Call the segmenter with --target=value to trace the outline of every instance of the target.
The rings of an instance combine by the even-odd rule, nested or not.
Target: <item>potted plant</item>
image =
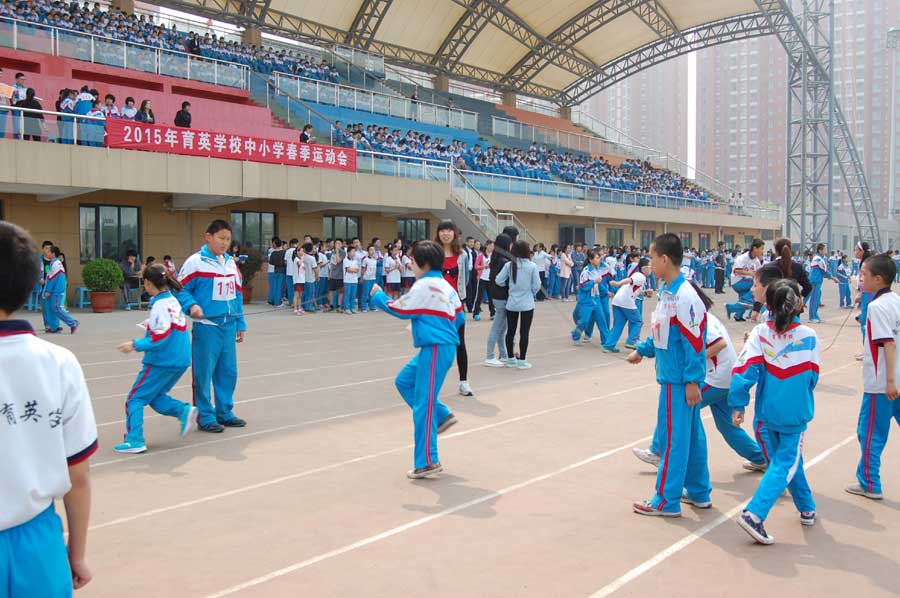
[[[240,256],[236,258],[242,279],[242,289],[243,303],[248,304],[252,302],[253,296],[253,281],[255,277],[262,268],[264,263],[263,256],[258,250],[251,246],[243,246],[240,251]]]
[[[124,275],[119,265],[110,259],[98,258],[90,261],[83,267],[82,276],[85,287],[89,289],[92,309],[96,313],[107,313],[112,312],[116,304],[118,290],[124,282]]]

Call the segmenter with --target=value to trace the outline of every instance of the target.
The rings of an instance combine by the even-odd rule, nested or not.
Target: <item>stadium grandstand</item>
[[[739,247],[755,237],[772,238],[783,226],[777,208],[733,202],[733,189],[633,140],[571,120],[578,101],[654,61],[634,53],[656,51],[656,62],[698,46],[695,42],[660,54],[660,44],[674,36],[707,36],[707,44],[771,33],[755,3],[735,0],[709,5],[703,2],[627,3],[610,9],[586,2],[569,3],[564,11],[538,2],[466,2],[321,2],[180,0],[157,3],[169,9],[123,0],[108,4],[34,0],[0,0],[0,80],[10,92],[0,111],[0,215],[80,253],[82,263],[99,256],[120,260],[130,247],[142,255],[170,253],[178,259],[189,255],[201,223],[192,213],[200,209],[241,224],[235,238],[265,249],[268,237],[310,233],[321,237],[432,236],[438,220],[453,217],[467,236],[492,237],[506,224],[515,223],[534,241],[645,246],[659,232],[678,232],[687,245],[704,252],[720,241]],[[499,103],[456,92],[468,85],[500,95]],[[78,284],[81,268],[71,259],[70,277]],[[177,118],[189,102],[188,130]]]

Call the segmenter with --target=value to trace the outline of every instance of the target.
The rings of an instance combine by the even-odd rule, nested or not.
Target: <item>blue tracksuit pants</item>
[[[848,307],[852,306],[852,300],[850,286],[849,282],[839,282],[839,287],[840,307]]]
[[[269,291],[272,299],[271,303],[276,306],[281,305],[285,293],[284,288],[286,275],[282,273],[274,273],[272,276],[273,288]]]
[[[822,282],[814,283],[812,285],[812,291],[809,297],[807,304],[809,308],[809,317],[810,321],[814,321],[819,320],[819,315],[818,313],[822,297]]]
[[[890,402],[884,394],[865,393],[863,399],[858,424],[857,433],[861,448],[861,457],[857,471],[857,478],[862,488],[869,492],[878,493],[882,492],[880,473],[881,455],[887,440],[892,418],[900,425],[900,399]]]
[[[628,335],[626,343],[630,345],[635,345],[639,338],[641,327],[641,321],[637,314],[637,309],[628,309],[613,305],[613,326],[603,346],[610,349],[615,347],[621,337],[627,322],[628,328]]]
[[[344,301],[343,308],[346,313],[349,310],[357,309],[358,307],[356,303],[358,294],[358,283],[344,283]]]
[[[759,486],[746,509],[765,521],[769,512],[785,489],[789,490],[795,505],[799,512],[811,512],[817,509],[804,472],[802,455],[803,433],[785,433],[769,430],[768,434],[772,444],[772,459],[766,472],[761,479]]]
[[[576,308],[578,322],[575,328],[572,332],[572,338],[577,341],[582,333],[589,339],[592,338],[593,328],[595,324],[600,334],[601,345],[607,342],[609,331],[609,312],[606,298],[598,297],[590,301],[580,301]]]
[[[710,386],[704,385],[701,390],[702,394],[702,401],[699,408],[709,407],[717,429],[730,447],[740,456],[754,463],[762,464],[767,462],[762,453],[760,446],[742,428],[734,426],[732,422],[732,412],[727,403],[728,389],[715,388]],[[651,452],[659,455],[659,428],[654,430],[653,440],[650,448]]]
[[[364,280],[363,287],[363,291],[361,307],[364,311],[370,309],[370,293],[372,289],[376,282],[373,278],[372,280]]]
[[[51,596],[55,598],[71,598],[73,591],[71,574],[61,521],[52,504],[42,512],[30,520],[17,526],[0,531],[0,597],[26,597]]]
[[[312,282],[308,282],[304,284],[303,290],[301,297],[302,306],[305,311],[310,312],[315,310],[315,305],[314,300],[316,293],[316,281]]]
[[[440,390],[446,376],[456,357],[457,347],[453,345],[434,345],[421,348],[418,354],[400,370],[395,380],[395,385],[404,400],[411,407],[413,414],[415,447],[414,452],[414,465],[416,469],[426,467],[439,462],[437,443],[437,427],[450,413],[450,409],[439,400]]]
[[[48,298],[44,298],[42,306],[45,328],[49,328],[52,332],[60,329],[60,320],[71,328],[78,325],[78,322],[69,314],[64,306],[64,293],[54,293]]]
[[[700,405],[688,406],[685,397],[685,384],[662,384],[659,398],[657,426],[660,430],[659,441],[660,461],[654,495],[651,501],[653,507],[666,512],[679,513],[681,509],[682,490],[686,490],[689,497],[698,501],[709,501],[711,490],[707,458],[706,436],[700,417]]]
[[[183,402],[173,398],[168,394],[184,373],[187,368],[173,368],[144,365],[139,373],[126,401],[126,433],[124,437],[125,442],[141,443],[145,441],[143,433],[143,416],[144,408],[149,405],[153,410],[162,415],[174,417],[179,417],[191,407]]]
[[[738,294],[738,302],[726,305],[726,312],[729,314],[734,313],[736,318],[743,318],[745,311],[752,308],[754,301],[751,290],[752,286],[752,280],[743,279],[732,285],[733,290]]]
[[[236,417],[232,414],[233,406],[233,396],[237,380],[237,365],[236,342],[237,323],[231,318],[217,326],[194,323],[192,330],[192,355],[193,395],[194,405],[199,409],[199,425],[228,421]],[[215,410],[211,402],[210,384],[215,395]]]
[[[275,294],[276,290],[275,279],[275,272],[268,272],[268,291],[267,302],[271,305],[276,305],[276,301]]]

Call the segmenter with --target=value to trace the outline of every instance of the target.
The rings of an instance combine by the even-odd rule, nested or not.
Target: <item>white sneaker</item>
[[[640,460],[653,466],[658,467],[660,462],[660,456],[652,452],[648,449],[634,447],[631,452]]]
[[[760,464],[749,461],[745,461],[742,465],[743,469],[754,472],[765,472],[768,467],[767,463]]]
[[[483,363],[488,367],[500,368],[505,367],[504,363],[498,359],[494,358],[484,360],[486,361]]]
[[[459,384],[459,394],[463,396],[475,396],[469,385],[467,381],[461,381]]]
[[[846,487],[845,490],[846,492],[851,494],[865,497],[874,500],[883,500],[883,494],[879,492],[869,492],[864,489],[861,485],[857,484],[853,484]]]

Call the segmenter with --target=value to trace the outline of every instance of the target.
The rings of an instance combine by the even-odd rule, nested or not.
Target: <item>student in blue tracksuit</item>
[[[437,435],[458,422],[450,411],[438,398],[445,378],[456,357],[459,340],[458,330],[465,320],[465,310],[457,292],[443,277],[444,250],[434,242],[425,240],[415,244],[412,255],[412,267],[418,280],[407,293],[394,301],[376,285],[372,289],[371,303],[378,309],[397,318],[412,320],[413,345],[420,351],[396,376],[395,385],[403,398],[413,411],[415,445],[414,454],[414,468],[406,473],[410,479],[418,479],[441,472],[443,468],[438,456]]]
[[[573,319],[577,318],[576,328],[571,331],[573,342],[577,345],[581,339],[582,333],[588,342],[592,335],[594,325],[596,325],[600,335],[601,344],[606,343],[609,331],[608,284],[611,274],[608,269],[603,263],[602,256],[597,250],[592,249],[587,252],[587,263],[581,272],[578,288],[578,297]]]
[[[869,303],[873,300],[874,294],[864,291],[860,287],[858,296],[856,300],[860,305],[861,311],[860,315],[856,319],[860,324],[864,342],[865,342],[866,332],[867,311]],[[860,264],[873,255],[867,242],[858,242],[854,251],[856,259]],[[863,356],[859,353],[856,360],[862,360]]]
[[[863,397],[857,432],[861,450],[861,456],[856,473],[858,483],[848,486],[845,490],[849,493],[876,500],[883,499],[880,474],[881,456],[886,443],[892,420],[900,421],[900,404],[897,381],[900,377],[900,362],[897,357],[897,345],[900,340],[900,296],[891,291],[891,285],[897,274],[897,267],[888,255],[876,255],[864,260],[860,270],[860,284],[863,291],[873,294],[874,298],[868,306],[866,326],[866,347],[863,353]]]
[[[771,509],[786,488],[790,491],[802,525],[812,526],[816,519],[816,505],[804,473],[802,453],[804,432],[814,415],[814,391],[819,375],[820,349],[815,330],[800,324],[799,317],[803,304],[800,288],[796,281],[785,279],[772,283],[766,290],[766,305],[771,315],[769,321],[755,327],[750,333],[734,369],[728,401],[733,410],[733,423],[741,426],[744,420],[744,410],[750,400],[749,390],[754,386],[758,387],[756,409],[766,423],[771,444],[770,463],[755,494],[738,520],[738,524],[759,544],[773,544],[774,538],[765,531],[764,523]]]
[[[761,265],[761,258],[765,242],[759,239],[754,239],[747,251],[736,257],[733,264],[731,279],[731,286],[738,295],[738,302],[726,305],[726,315],[729,320],[733,313],[735,321],[741,322],[745,320],[744,315],[746,310],[752,310],[754,302],[750,290],[753,284],[753,274]]]
[[[850,283],[852,274],[852,269],[849,256],[843,256],[841,263],[837,266],[836,273],[836,277],[839,289],[840,304],[840,308],[852,309],[852,299],[850,287]]]
[[[651,336],[640,343],[627,359],[632,364],[640,363],[644,357],[656,357],[656,377],[661,387],[657,415],[657,426],[660,430],[659,449],[661,457],[654,495],[648,500],[632,504],[635,513],[651,516],[677,517],[681,515],[681,501],[699,508],[709,508],[711,489],[708,470],[706,437],[700,417],[701,391],[706,375],[706,342],[707,314],[705,305],[692,286],[685,282],[681,269],[683,250],[680,239],[675,234],[668,233],[656,237],[651,248],[651,269],[664,284],[651,323]]]
[[[613,281],[609,283],[611,287],[618,287],[612,302],[613,314],[613,325],[606,341],[602,346],[603,352],[618,353],[619,349],[616,346],[627,324],[628,328],[628,334],[625,345],[626,349],[634,349],[639,339],[642,322],[641,318],[638,314],[638,297],[643,296],[646,277],[650,270],[649,260],[643,258],[638,263],[636,269],[620,281]]]
[[[828,270],[828,264],[826,256],[827,252],[826,245],[821,243],[816,246],[816,252],[812,259],[809,277],[813,286],[813,290],[809,298],[809,321],[815,323],[821,322],[818,311],[821,304],[822,294],[822,282],[827,278],[837,282],[837,279],[832,276]]]
[[[143,365],[128,396],[126,404],[126,432],[123,442],[113,447],[115,451],[121,453],[142,453],[147,449],[143,432],[143,410],[148,405],[158,413],[177,418],[180,423],[180,434],[183,438],[197,424],[198,409],[175,399],[168,394],[191,364],[191,351],[187,328],[187,320],[173,292],[178,293],[182,287],[167,271],[163,264],[154,264],[145,268],[143,275],[145,289],[151,296],[149,318],[145,324],[146,336],[119,345],[118,350],[126,354],[135,351],[144,352]]]
[[[199,411],[198,429],[205,432],[221,433],[227,427],[244,427],[247,423],[233,414],[233,396],[237,378],[237,364],[236,343],[243,342],[247,329],[243,313],[242,278],[236,262],[227,252],[231,244],[232,230],[228,222],[216,219],[209,225],[205,234],[206,244],[186,260],[179,274],[179,281],[183,288],[177,297],[184,311],[195,320],[192,329],[193,402]],[[210,394],[211,383],[215,393],[215,410],[212,404]]]
[[[753,471],[764,471],[767,465],[760,446],[744,430],[732,424],[732,414],[727,401],[733,367],[737,357],[727,330],[723,324],[713,314],[708,312],[706,345],[707,355],[707,368],[705,382],[701,390],[702,397],[701,408],[709,407],[717,429],[725,441],[736,453],[745,458],[744,468]],[[660,461],[659,450],[659,428],[655,428],[650,449],[636,447],[632,449],[633,454],[640,460],[658,467]],[[709,311],[714,302],[695,286],[695,290]]]
[[[65,307],[65,300],[67,285],[67,275],[60,257],[61,253],[57,245],[50,248],[51,260],[43,293],[44,311],[44,322],[46,333],[56,333],[61,330],[59,320],[61,319],[70,329],[71,335],[76,332],[79,322],[70,316]]]

